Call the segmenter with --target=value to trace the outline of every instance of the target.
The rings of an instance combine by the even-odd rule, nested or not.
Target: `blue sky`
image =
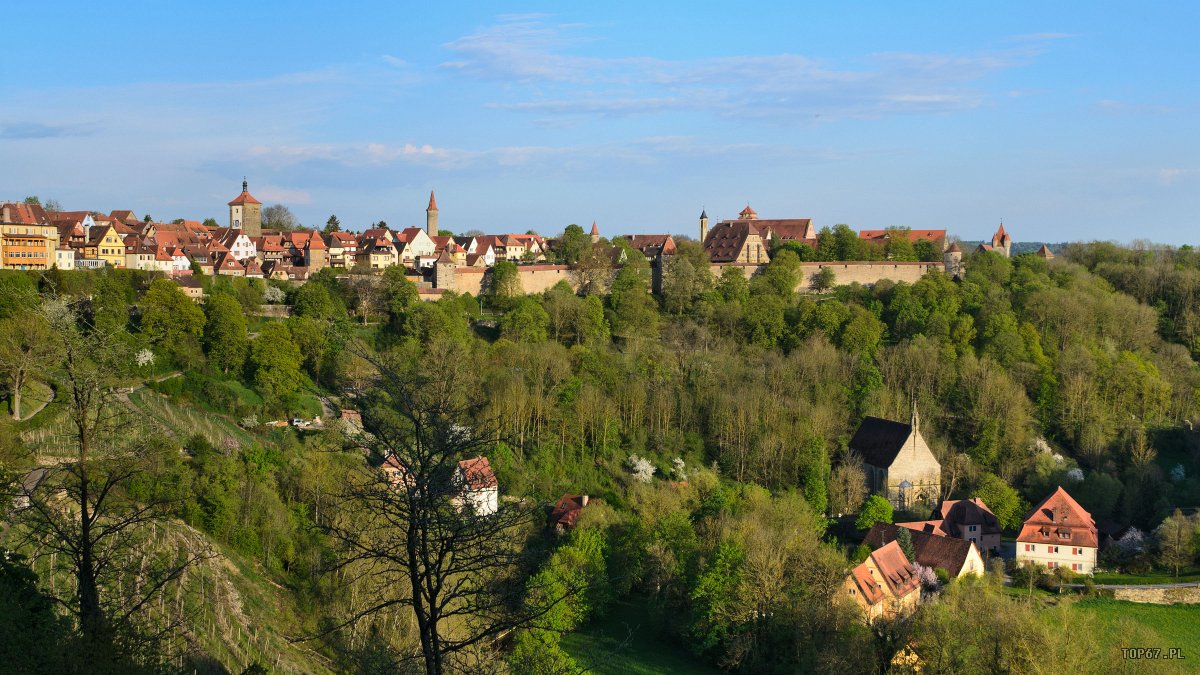
[[[568,223],[599,221],[602,232],[693,232],[702,207],[714,218],[732,217],[749,201],[762,217],[811,217],[821,226],[945,228],[967,240],[988,237],[1001,219],[1017,240],[1134,239],[1200,244],[1200,3],[894,3],[546,3],[504,8],[493,2],[429,8],[412,2],[298,7],[291,3],[25,3],[5,9],[6,43],[0,58],[0,200],[40,194],[73,209],[131,209],[163,219],[216,217],[223,222],[244,174],[262,202],[286,204],[307,224],[321,224],[333,212],[352,230],[382,219],[395,227],[422,223],[428,191],[436,188],[444,228],[557,233]]]

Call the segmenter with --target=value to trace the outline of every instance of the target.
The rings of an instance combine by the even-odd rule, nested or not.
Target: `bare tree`
[[[421,648],[398,656],[402,661],[420,661],[429,675],[464,670],[499,638],[519,626],[528,625],[563,598],[554,598],[532,610],[521,601],[527,591],[524,543],[537,512],[519,503],[501,503],[495,513],[477,512],[463,493],[467,489],[456,471],[459,462],[495,446],[490,424],[479,422],[485,401],[468,353],[448,344],[435,344],[420,359],[380,358],[368,355],[380,374],[375,386],[357,400],[369,437],[364,442],[380,461],[386,459],[388,472],[366,465],[352,476],[338,497],[339,509],[327,530],[342,551],[334,569],[368,601],[354,607],[325,634],[400,608],[408,609],[416,625]]]
[[[115,394],[116,376],[131,358],[109,334],[78,329],[79,314],[58,303],[49,303],[46,312],[62,354],[59,390],[67,415],[69,432],[61,445],[70,448],[70,457],[49,468],[37,488],[22,490],[29,505],[16,516],[24,546],[29,547],[52,575],[70,575],[75,583],[55,597],[72,612],[78,623],[83,660],[101,673],[127,669],[153,651],[149,651],[180,624],[175,619],[149,624],[147,611],[164,590],[178,582],[186,569],[208,554],[206,550],[147,553],[157,525],[167,518],[167,498],[153,487],[152,466],[159,463],[154,454],[179,451],[164,444],[151,443],[128,407]]]
[[[843,462],[833,469],[828,483],[829,503],[830,513],[840,515],[857,511],[867,495],[865,474],[861,460],[851,454]]]

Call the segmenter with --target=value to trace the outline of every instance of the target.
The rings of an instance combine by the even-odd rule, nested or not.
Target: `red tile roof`
[[[1056,491],[1046,498],[1028,514],[1017,539],[1020,543],[1037,543],[1059,545],[1071,545],[1098,548],[1097,528],[1091,515],[1060,486]]]
[[[244,191],[228,204],[229,205],[259,204],[263,203],[256,199],[244,190]]]
[[[582,510],[586,505],[589,498],[585,495],[564,494],[556,503],[550,515],[550,523],[567,528],[573,527]]]
[[[908,523],[892,524],[879,523],[872,527],[862,542],[873,548],[880,547],[896,541],[896,537],[900,527],[910,529],[913,545],[915,562],[927,567],[945,569],[952,577],[956,577],[960,572],[975,544],[965,540],[906,528]]]
[[[481,490],[489,488],[498,487],[498,482],[486,457],[481,457],[460,461],[458,466],[469,488],[473,490]]]
[[[726,221],[718,224],[710,230],[704,242],[704,248],[712,262],[730,262],[735,261],[741,252],[747,238],[751,232],[751,228],[755,228],[753,232],[758,233],[758,229],[748,221],[744,220],[737,221]]]
[[[882,588],[874,578],[867,564],[864,562],[853,569],[851,574],[859,591],[864,599],[869,605],[873,605],[879,602],[883,596]]]
[[[919,581],[916,575],[916,570],[908,560],[897,542],[893,541],[870,553],[871,557],[893,594],[897,597],[903,597],[918,587]]]
[[[743,219],[757,219],[757,214],[753,208],[748,204],[747,204],[745,208],[739,213],[739,217]]]
[[[909,241],[915,243],[918,241],[923,240],[934,242],[944,240],[947,231],[943,229],[910,229],[906,231]],[[867,240],[880,241],[887,239],[892,233],[885,229],[859,230],[859,238]]]
[[[427,210],[432,211],[437,211],[438,209],[435,198],[434,192],[432,189],[431,192],[429,202]]]

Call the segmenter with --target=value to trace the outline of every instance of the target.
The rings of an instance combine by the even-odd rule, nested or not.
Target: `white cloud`
[[[1196,172],[1188,169],[1173,167],[1165,167],[1158,170],[1158,178],[1160,183],[1165,186],[1170,186],[1176,183],[1180,179]]]
[[[854,61],[835,62],[792,53],[675,60],[637,56],[599,58],[569,53],[580,42],[580,27],[550,24],[536,17],[498,22],[445,45],[456,57],[441,64],[442,69],[484,81],[501,83],[491,108],[561,115],[617,116],[670,111],[702,111],[725,117],[769,119],[780,122],[879,116],[892,113],[941,112],[976,107],[989,97],[978,85],[987,75],[1027,63],[1039,50],[1033,46],[1016,47],[1000,52],[962,55],[894,52],[869,54]]]

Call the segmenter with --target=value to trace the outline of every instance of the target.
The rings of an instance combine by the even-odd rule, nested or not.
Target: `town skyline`
[[[305,225],[320,226],[332,212],[351,230],[382,220],[395,227],[420,226],[423,197],[436,188],[443,205],[442,226],[454,230],[553,232],[595,220],[606,233],[691,232],[701,209],[717,220],[732,218],[747,202],[767,218],[811,218],[821,226],[940,228],[972,241],[986,239],[999,223],[1053,241],[1142,238],[1181,245],[1195,232],[1197,206],[1196,74],[1170,65],[1195,60],[1186,25],[1194,25],[1196,8],[1055,7],[1026,13],[945,5],[914,10],[884,7],[817,10],[764,6],[749,15],[733,7],[692,15],[682,5],[564,9],[508,15],[483,5],[408,12],[379,5],[350,15],[272,5],[194,9],[129,7],[97,9],[69,3],[50,8],[16,7],[12,20],[21,25],[2,70],[12,95],[0,107],[0,148],[13,160],[0,169],[6,200],[37,194],[70,208],[139,209],[160,219],[216,217],[245,174],[265,204],[286,204]],[[96,50],[86,37],[131,30],[140,35],[190,35],[150,59],[142,48]],[[233,12],[256,39],[232,39],[227,30]],[[65,9],[87,19],[61,25],[51,17]],[[53,25],[56,49],[39,50]]]

